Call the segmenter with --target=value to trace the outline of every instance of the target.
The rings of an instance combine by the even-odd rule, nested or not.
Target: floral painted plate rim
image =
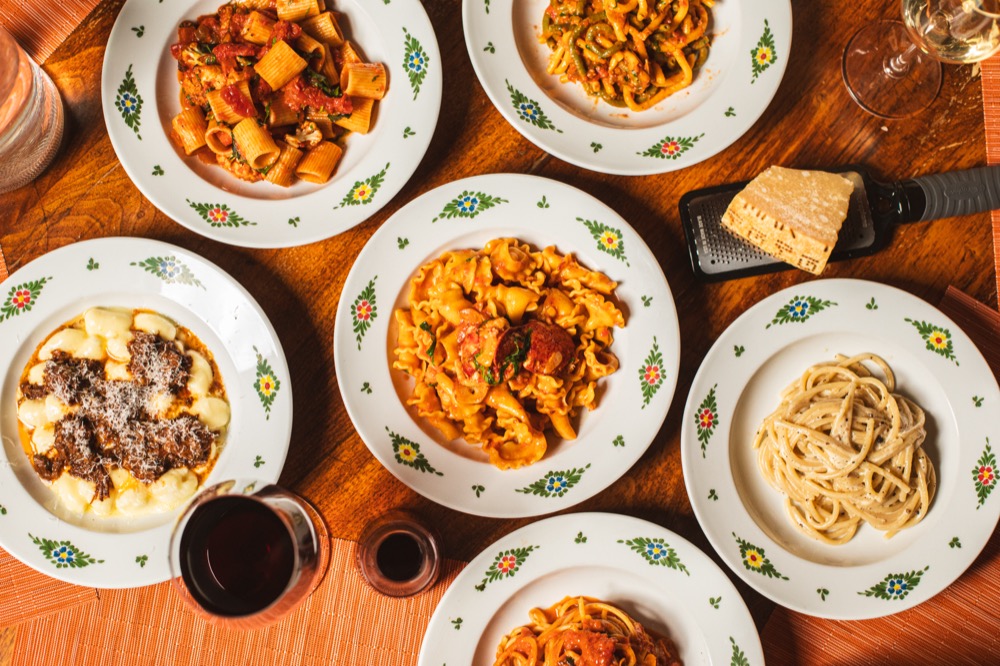
[[[22,370],[38,343],[59,325],[93,306],[143,307],[160,311],[193,331],[214,354],[225,384],[233,415],[226,443],[205,485],[228,478],[252,478],[275,482],[283,466],[291,436],[292,400],[288,369],[281,344],[264,312],[250,294],[226,272],[193,252],[162,242],[138,238],[105,238],[75,243],[50,252],[25,265],[0,285],[0,367],[5,368],[0,395],[0,433],[4,445],[0,452],[0,545],[18,560],[47,575],[73,584],[105,588],[124,588],[157,583],[170,578],[167,556],[172,523],[179,511],[123,526],[134,531],[116,531],[107,524],[65,520],[45,506],[54,498],[34,474],[29,461],[22,451],[17,430],[15,391]]]
[[[345,281],[334,329],[335,366],[343,402],[361,438],[384,467],[413,490],[441,504],[467,513],[498,517],[521,517],[554,512],[589,498],[625,474],[654,440],[665,418],[676,385],[680,342],[675,303],[660,265],[637,232],[613,210],[590,195],[568,185],[540,177],[512,174],[493,174],[468,178],[443,185],[410,202],[385,222],[364,247]],[[626,328],[616,329],[612,351],[620,358],[620,370],[604,380],[603,394],[595,411],[587,413],[576,441],[552,446],[541,461],[521,469],[502,471],[490,465],[478,447],[459,442],[437,442],[432,427],[422,428],[397,396],[397,380],[405,375],[389,368],[395,340],[392,309],[403,304],[411,275],[422,265],[448,249],[481,248],[491,238],[515,236],[537,248],[553,245],[561,252],[573,252],[584,266],[604,272],[619,283],[616,293],[626,312]]]
[[[594,596],[619,604],[644,626],[664,631],[676,642],[683,664],[726,664],[758,666],[764,663],[760,640],[753,619],[735,586],[715,562],[683,537],[659,525],[630,516],[608,513],[570,513],[534,522],[508,534],[482,551],[454,580],[436,608],[424,636],[418,662],[419,666],[450,664],[492,664],[496,647],[504,633],[529,622],[528,611],[533,607],[548,606],[568,595]]]
[[[1000,440],[1000,425],[989,417],[1000,403],[1000,388],[980,352],[960,327],[934,307],[908,292],[875,282],[849,279],[825,279],[789,287],[759,302],[734,321],[711,348],[694,379],[683,415],[681,443],[685,482],[697,519],[719,555],[746,583],[779,604],[810,615],[838,619],[868,619],[899,612],[923,602],[950,585],[966,570],[985,546],[1000,517],[1000,496],[994,496],[997,466],[994,448]],[[917,401],[929,416],[926,446],[937,469],[938,489],[925,520],[888,540],[865,524],[850,542],[841,546],[826,546],[796,532],[783,512],[781,495],[767,486],[757,471],[752,442],[757,425],[778,403],[778,393],[812,364],[833,358],[836,353],[855,354],[869,351],[882,355],[897,376],[897,391]]]
[[[420,0],[366,3],[355,0],[337,0],[335,10],[347,12],[353,37],[370,59],[385,63],[389,76],[389,93],[380,103],[371,134],[349,137],[342,162],[329,183],[319,186],[299,182],[288,191],[268,183],[244,184],[213,166],[204,178],[196,172],[197,160],[183,157],[167,136],[171,116],[179,110],[175,63],[169,53],[179,21],[215,11],[224,0],[189,0],[157,3],[144,0],[127,0],[109,37],[102,73],[102,95],[105,122],[115,152],[132,181],[157,208],[182,225],[199,234],[233,245],[263,248],[289,247],[324,240],[361,223],[381,209],[401,190],[420,164],[434,134],[442,98],[442,61],[434,31]]]
[[[713,8],[715,33],[709,57],[692,86],[656,106],[653,110],[631,115],[604,103],[578,104],[576,109],[556,97],[568,94],[585,97],[559,89],[558,78],[544,73],[544,65],[527,65],[525,61],[539,61],[537,37],[546,0],[531,0],[525,4],[484,0],[462,0],[466,45],[478,78],[496,108],[518,132],[540,148],[565,161],[598,172],[625,175],[643,175],[663,173],[691,166],[719,153],[743,136],[764,113],[777,91],[791,54],[792,12],[790,0],[753,0],[746,2],[723,0]],[[656,121],[639,124],[636,119],[651,113],[658,113]],[[634,127],[620,121],[622,117],[633,118]]]

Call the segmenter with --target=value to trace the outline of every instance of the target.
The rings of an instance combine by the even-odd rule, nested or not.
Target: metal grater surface
[[[741,184],[730,189],[695,197],[688,202],[687,212],[699,267],[707,276],[781,263],[743,239],[731,233],[722,226],[721,219],[730,202],[742,188]],[[849,171],[840,174],[854,183],[854,190],[850,199],[847,217],[842,227],[834,253],[871,247],[875,243],[876,234],[862,177],[857,172]]]

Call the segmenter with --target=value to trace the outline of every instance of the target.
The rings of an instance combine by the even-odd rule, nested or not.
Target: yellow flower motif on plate
[[[610,250],[616,249],[619,245],[620,239],[617,235],[610,230],[605,230],[601,235],[600,242],[603,246]]]
[[[937,349],[943,349],[947,347],[949,336],[948,334],[942,331],[935,329],[930,334],[928,337],[928,341]]]
[[[357,201],[362,202],[368,199],[372,194],[372,189],[366,184],[362,184],[356,188],[353,194],[353,198]]]

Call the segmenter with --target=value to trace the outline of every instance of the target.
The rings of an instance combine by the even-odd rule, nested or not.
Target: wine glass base
[[[842,70],[844,82],[853,99],[865,110],[879,117],[891,119],[909,117],[927,108],[939,94],[942,80],[942,65],[914,46],[902,21],[881,20],[865,25],[852,36],[844,52]],[[893,70],[890,63],[904,53],[907,69],[903,72]]]

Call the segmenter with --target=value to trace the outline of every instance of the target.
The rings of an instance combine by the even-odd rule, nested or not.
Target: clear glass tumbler
[[[438,578],[440,571],[440,554],[439,539],[435,532],[424,525],[408,512],[397,510],[384,514],[367,525],[358,540],[357,561],[361,574],[368,584],[377,591],[387,596],[400,597],[412,596],[430,587]]]
[[[63,106],[59,92],[49,76],[31,59],[4,28],[0,25],[0,194],[22,187],[37,178],[54,158],[61,144],[64,122]]]
[[[286,489],[253,479],[237,479],[219,483],[201,492],[180,517],[172,533],[169,554],[170,569],[176,589],[184,600],[209,621],[229,627],[256,629],[280,619],[311,594],[321,582],[329,563],[330,545],[328,531],[320,514],[307,500]]]

